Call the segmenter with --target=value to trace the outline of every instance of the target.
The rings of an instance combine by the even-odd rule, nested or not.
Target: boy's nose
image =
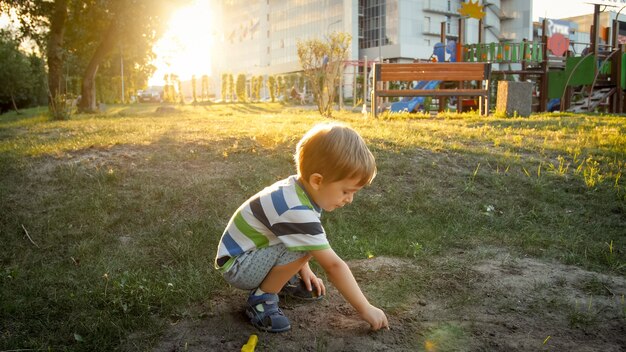
[[[353,194],[349,194],[351,195],[348,195],[346,199],[346,203],[348,204],[352,203],[353,199]]]

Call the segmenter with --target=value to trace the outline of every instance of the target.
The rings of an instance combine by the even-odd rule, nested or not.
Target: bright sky
[[[153,50],[157,56],[153,63],[158,69],[149,81],[149,85],[164,85],[163,78],[168,73],[177,74],[182,81],[190,80],[194,74],[199,82],[203,74],[211,75],[211,62],[212,32],[213,15],[208,1],[196,0],[192,6],[184,8],[173,14],[170,20],[168,30],[161,40],[156,43]]]
[[[166,34],[155,46],[153,50],[157,55],[157,59],[152,63],[157,67],[157,71],[149,81],[149,85],[163,85],[163,76],[168,73],[175,73],[183,80],[190,80],[194,73],[198,79],[204,74],[211,74],[210,68],[211,64],[210,57],[213,37],[211,29],[213,21],[211,9],[208,0],[195,0],[194,5],[180,10],[172,16],[169,25],[170,29]],[[537,21],[539,17],[556,18],[568,17],[592,13],[593,9],[592,0],[533,0],[533,20]]]
[[[546,18],[553,18],[553,19],[577,16],[579,15],[590,14],[594,12],[593,0],[533,0],[533,21],[537,21],[539,17]],[[621,4],[620,0],[615,2],[620,6],[613,8],[617,11],[626,4]],[[608,1],[599,1],[605,3]],[[626,8],[622,13],[626,12]]]

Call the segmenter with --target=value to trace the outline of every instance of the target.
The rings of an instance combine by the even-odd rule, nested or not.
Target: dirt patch
[[[387,310],[391,330],[372,332],[333,287],[329,287],[327,297],[320,302],[302,303],[287,300],[280,303],[292,324],[292,330],[286,333],[274,334],[259,332],[249,324],[243,312],[244,292],[233,289],[207,302],[195,319],[187,318],[172,322],[160,343],[154,348],[153,352],[194,351],[238,351],[251,334],[257,334],[259,339],[256,351],[536,351],[624,351],[626,347],[626,323],[624,299],[626,280],[622,277],[599,274],[556,263],[549,263],[530,258],[514,258],[502,251],[495,250],[485,259],[475,259],[485,254],[467,253],[456,253],[440,260],[443,278],[451,261],[468,265],[445,280],[434,276],[428,281],[432,288],[406,298],[401,309]],[[361,280],[375,280],[383,285],[401,276],[416,277],[424,274],[424,269],[407,259],[378,257],[366,260],[353,261],[349,264]],[[452,284],[444,284],[440,281],[458,281]]]

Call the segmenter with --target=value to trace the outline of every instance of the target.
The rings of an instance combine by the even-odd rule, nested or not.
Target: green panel
[[[474,62],[476,61],[475,57],[476,53],[476,49],[475,45],[471,45],[467,47],[469,48],[468,49],[466,53],[466,62]]]
[[[596,61],[594,56],[587,57],[568,57],[566,63],[566,71],[569,74],[580,61],[583,61],[578,66],[571,79],[570,78],[569,86],[589,85],[589,84],[593,83],[595,72],[595,63]]]
[[[548,99],[561,98],[563,94],[568,76],[567,71],[548,71]]]
[[[530,42],[523,42],[522,45],[522,60],[525,61],[530,61],[530,50],[531,52]]]
[[[483,47],[482,45],[478,45],[477,44],[475,53],[476,61],[481,62],[483,62]]]
[[[511,61],[516,62],[520,62],[519,55],[518,53],[521,51],[519,49],[520,43],[513,43],[512,46]]]
[[[536,62],[540,62],[543,61],[543,45],[540,43],[535,43],[535,60]]]

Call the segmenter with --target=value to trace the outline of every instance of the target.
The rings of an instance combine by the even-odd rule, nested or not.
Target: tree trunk
[[[99,65],[112,50],[114,48],[118,31],[116,18],[114,18],[109,25],[103,39],[100,43],[90,61],[84,73],[81,91],[81,99],[78,108],[79,112],[85,112],[90,113],[97,112],[98,108],[96,98],[96,76]]]
[[[11,93],[11,99],[13,107],[17,115],[20,115],[21,114],[18,109],[15,101],[13,93]]]
[[[54,99],[57,95],[66,93],[63,80],[63,43],[65,28],[65,24],[67,16],[67,0],[56,0],[54,6],[54,12],[50,20],[50,31],[47,52],[48,75],[49,105],[54,103]]]

